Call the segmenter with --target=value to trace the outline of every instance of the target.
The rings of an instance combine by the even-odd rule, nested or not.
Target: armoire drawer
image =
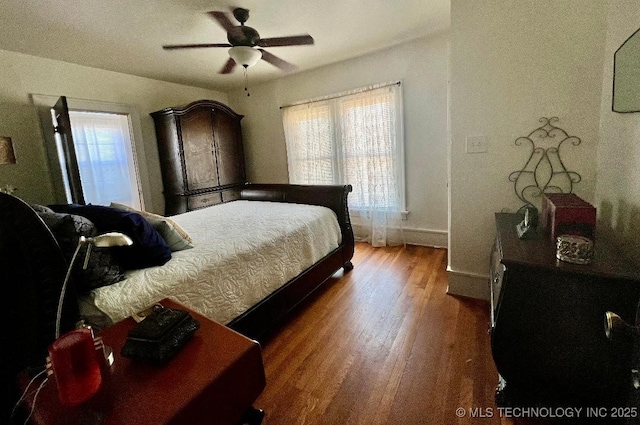
[[[207,193],[195,195],[189,195],[187,198],[187,204],[189,210],[202,208],[222,203],[222,198],[219,192],[213,193]]]

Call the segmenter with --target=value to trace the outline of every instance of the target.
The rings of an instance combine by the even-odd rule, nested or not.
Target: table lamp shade
[[[0,136],[0,164],[16,164],[16,159],[11,138],[10,137]]]

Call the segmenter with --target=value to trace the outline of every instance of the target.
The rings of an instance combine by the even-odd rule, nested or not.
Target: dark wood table
[[[113,348],[115,361],[103,378],[103,384],[98,394],[84,404],[71,408],[60,405],[54,376],[43,388],[37,399],[31,422],[38,425],[59,424],[125,424],[129,425],[166,424],[237,424],[243,421],[248,412],[259,424],[261,417],[251,405],[265,388],[265,377],[260,345],[238,333],[196,313],[190,312],[200,323],[200,328],[186,345],[166,364],[159,366],[138,362],[122,357],[119,352],[123,345],[128,331],[135,325],[135,321],[129,318],[104,330],[101,335],[105,343]],[[164,300],[160,303],[166,307],[184,309],[186,308],[169,300]],[[32,397],[26,399],[27,409],[31,409]]]

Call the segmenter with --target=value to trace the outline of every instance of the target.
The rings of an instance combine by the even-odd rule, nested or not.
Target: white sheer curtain
[[[397,84],[366,88],[320,100],[283,108],[283,120],[287,146],[289,177],[291,183],[302,184],[351,184],[355,190],[349,196],[349,206],[356,239],[368,242],[375,246],[404,244],[401,215],[405,208],[404,189],[404,162],[401,86]]]
[[[335,176],[337,172],[336,161],[336,150],[334,140],[334,127],[332,117],[332,109],[329,102],[308,103],[302,106],[283,109],[283,116],[287,149],[289,176],[289,182],[299,184],[332,184],[336,182]]]
[[[140,209],[137,178],[134,171],[133,152],[131,144],[128,120],[127,115],[104,113],[69,111],[72,133],[85,201],[92,204],[107,205],[111,202],[118,202]]]

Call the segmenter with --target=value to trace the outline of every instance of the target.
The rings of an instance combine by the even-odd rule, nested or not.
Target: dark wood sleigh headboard
[[[342,241],[343,263],[350,267],[349,263],[354,253],[354,236],[350,220],[348,206],[348,195],[352,190],[352,185],[303,185],[281,184],[247,184],[240,190],[240,200],[256,200],[295,203],[323,206],[332,210],[335,214],[341,229]]]

